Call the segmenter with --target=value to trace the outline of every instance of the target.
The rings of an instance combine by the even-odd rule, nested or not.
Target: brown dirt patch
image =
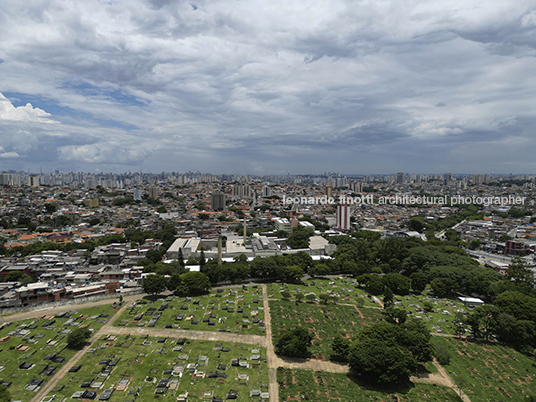
[[[360,317],[363,319],[365,318],[363,314],[357,307],[357,306],[354,305],[355,310],[359,313]]]

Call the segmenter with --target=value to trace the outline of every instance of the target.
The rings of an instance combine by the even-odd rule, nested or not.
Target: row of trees
[[[144,292],[154,295],[159,294],[167,290],[171,291],[180,296],[193,296],[207,293],[211,288],[210,282],[207,276],[200,272],[186,272],[181,274],[177,273],[172,274],[169,278],[159,274],[151,274],[146,276],[143,281],[143,288]]]

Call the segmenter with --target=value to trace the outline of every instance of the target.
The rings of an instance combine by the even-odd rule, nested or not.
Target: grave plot
[[[329,360],[331,353],[331,343],[336,334],[354,340],[355,336],[364,326],[368,326],[383,319],[382,310],[366,308],[358,308],[346,305],[298,303],[282,300],[277,301],[271,300],[270,305],[272,332],[274,337],[283,330],[300,326],[308,328],[314,337],[312,346],[310,350],[315,359]]]
[[[269,297],[275,299],[283,299],[282,291],[287,290],[290,294],[290,300],[296,301],[296,294],[301,292],[301,301],[312,301],[319,300],[318,296],[323,293],[335,296],[338,304],[348,304],[369,307],[379,307],[372,297],[359,287],[356,280],[352,278],[334,278],[326,279],[310,279],[305,281],[301,284],[272,284],[267,287]]]
[[[83,358],[81,367],[75,372],[70,373],[60,380],[56,391],[50,393],[49,398],[53,394],[70,399],[86,391],[95,393],[95,400],[125,401],[130,400],[151,400],[157,398],[163,401],[191,400],[202,400],[210,394],[209,402],[214,398],[226,399],[230,393],[236,392],[237,401],[251,401],[250,393],[262,392],[267,394],[269,380],[266,359],[266,349],[258,346],[241,344],[190,340],[185,338],[172,338],[140,337],[130,336],[119,336],[115,339],[105,336],[98,340]],[[120,346],[132,341],[131,346],[127,348]]]
[[[36,319],[14,322],[3,327],[0,331],[0,364],[3,368],[0,372],[0,382],[8,386],[11,394],[22,400],[29,400],[76,352],[67,348],[67,336],[74,329],[85,325],[91,330],[97,330],[104,325],[104,320],[112,316],[117,311],[108,306],[99,306],[95,308],[72,310],[55,316],[44,314]]]
[[[331,401],[383,401],[418,402],[422,401],[443,402],[456,402],[461,401],[452,389],[445,387],[423,384],[416,384],[405,389],[375,390],[366,388],[346,374],[328,373],[324,372],[281,368],[277,369],[277,380],[279,384],[279,401],[306,400],[318,402]]]
[[[533,396],[536,382],[536,367],[533,360],[511,348],[493,343],[474,343],[470,341],[463,341],[453,338],[445,338],[444,340],[450,351],[450,364],[444,366],[452,379],[469,397],[472,402],[513,400],[518,401],[525,400],[529,394]]]
[[[170,297],[156,301],[140,300],[133,303],[129,307],[116,322],[116,326],[137,327],[148,327],[174,329],[190,329],[206,331],[217,331],[261,335],[265,334],[262,289],[254,285],[221,290],[215,290],[211,294],[198,297]]]
[[[415,296],[416,295],[395,296],[395,305],[404,309],[408,312],[408,316],[411,316],[423,321],[430,329],[431,333],[446,334],[456,335],[456,326],[454,322],[456,313],[459,311],[464,315],[471,312],[472,308],[464,306],[459,300],[442,299],[424,294]],[[426,307],[431,307],[431,310]]]

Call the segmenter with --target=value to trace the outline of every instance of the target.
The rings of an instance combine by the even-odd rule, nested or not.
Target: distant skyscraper
[[[448,184],[452,179],[452,174],[450,173],[445,173],[444,176],[444,180],[445,184]]]
[[[225,194],[219,191],[216,191],[212,193],[211,198],[211,206],[213,211],[222,210],[226,209],[226,201]]]
[[[242,197],[240,198],[247,197],[251,197],[251,189],[249,185],[245,184],[238,184],[233,186],[232,195],[235,196]]]
[[[148,194],[149,198],[157,199],[159,197],[159,193],[158,188],[154,186],[150,186],[148,189]]]
[[[397,181],[396,179],[397,184],[403,184],[404,182],[404,174],[402,172],[398,172],[397,175]]]
[[[271,188],[270,187],[265,185],[264,187],[263,185],[263,197],[270,197],[272,194]]]
[[[344,205],[338,205],[337,207],[336,220],[336,227],[341,230],[345,231],[350,230],[351,225],[350,214],[350,208],[348,205],[342,204]]]
[[[141,201],[142,197],[142,193],[141,189],[137,188],[135,188],[133,192],[133,197],[135,201]]]

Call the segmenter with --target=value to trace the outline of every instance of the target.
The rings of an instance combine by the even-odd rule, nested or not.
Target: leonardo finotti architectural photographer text
[[[373,204],[382,205],[433,205],[446,206],[467,205],[471,204],[488,206],[493,205],[501,206],[514,205],[524,205],[527,197],[521,197],[507,196],[497,197],[491,196],[487,197],[483,196],[464,196],[460,195],[450,196],[413,196],[407,195],[385,196],[379,196],[375,197],[371,194],[353,197],[341,196],[336,198],[324,196],[310,197],[291,197],[283,196],[283,204],[290,204],[313,205],[332,205],[336,204],[353,205]]]

